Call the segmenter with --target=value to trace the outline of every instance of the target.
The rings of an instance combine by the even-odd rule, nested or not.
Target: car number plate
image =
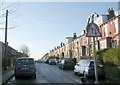
[[[26,70],[30,68],[22,68],[22,70]]]

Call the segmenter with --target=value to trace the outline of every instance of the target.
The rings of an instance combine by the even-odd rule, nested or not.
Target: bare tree
[[[23,45],[20,47],[20,52],[24,53],[23,54],[23,56],[28,57],[30,57],[30,51],[28,47],[29,46]]]

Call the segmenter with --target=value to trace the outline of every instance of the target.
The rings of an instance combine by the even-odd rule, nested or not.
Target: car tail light
[[[20,67],[16,67],[16,70],[20,70],[22,68]]]
[[[90,70],[91,69],[89,65],[88,70]]]

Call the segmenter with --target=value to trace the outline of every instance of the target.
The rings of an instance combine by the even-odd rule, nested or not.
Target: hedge
[[[112,63],[113,65],[120,66],[120,60],[119,62],[120,58],[120,48],[111,48],[104,53],[103,54],[103,61],[108,63]]]

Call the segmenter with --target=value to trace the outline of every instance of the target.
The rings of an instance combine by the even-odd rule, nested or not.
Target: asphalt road
[[[27,85],[25,84],[30,85],[34,85],[38,84],[37,85],[41,84],[45,85],[43,84],[55,84],[60,85],[58,84],[62,85],[60,84],[75,85],[82,85],[82,83],[80,77],[81,76],[77,76],[73,74],[75,73],[71,70],[65,70],[59,69],[57,65],[51,65],[43,63],[36,63],[36,79],[33,79],[29,77],[23,77],[25,78],[21,77],[20,79],[15,79],[15,77],[13,77],[8,81],[6,85]],[[106,79],[99,79],[99,85],[119,85],[119,84],[112,80]],[[89,78],[91,79],[87,79],[85,84],[83,85],[95,85],[94,82],[95,84],[95,79],[93,78]]]
[[[77,83],[81,84],[81,82],[80,77],[74,75],[73,72],[73,71],[59,69],[57,65],[51,65],[43,63],[36,63],[36,72],[37,76],[36,74],[36,79],[34,79],[27,77],[22,78],[18,79],[15,79],[15,77],[13,77],[8,81],[7,85],[20,84],[33,84],[48,83]]]

